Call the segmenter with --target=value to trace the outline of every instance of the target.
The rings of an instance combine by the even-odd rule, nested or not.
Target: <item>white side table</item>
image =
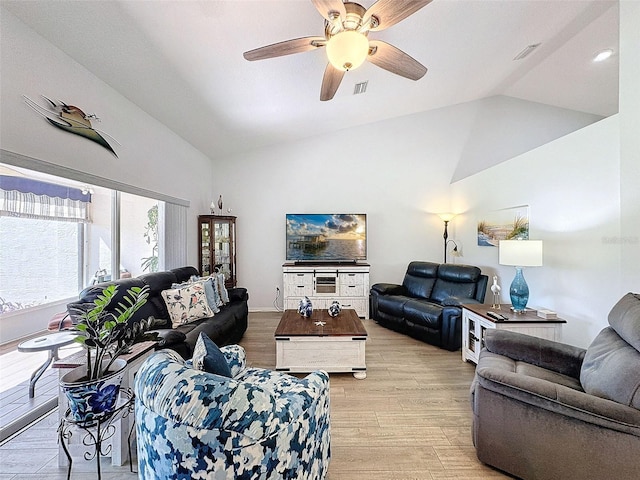
[[[48,358],[31,376],[29,387],[29,398],[34,398],[35,388],[35,384],[52,362],[54,360],[58,360],[58,349],[73,342],[76,337],[76,333],[63,332],[50,334],[25,341],[18,345],[18,351],[28,353],[43,351],[48,351]]]
[[[560,318],[552,319],[545,319],[538,317],[535,310],[529,309],[524,313],[515,313],[510,310],[511,305],[502,304],[500,310],[493,309],[491,305],[473,304],[464,304],[462,312],[462,361],[470,361],[477,364],[480,351],[484,346],[484,334],[487,329],[502,329],[525,334],[558,342],[561,342],[562,327],[567,321]],[[505,315],[506,320],[496,319],[488,315],[489,310]]]
[[[114,420],[112,425],[115,429],[114,433],[103,443],[105,450],[111,457],[112,465],[122,466],[127,461],[129,453],[129,446],[134,440],[129,434],[132,430],[135,415],[128,415]],[[126,360],[127,364],[121,386],[121,390],[129,390],[133,391],[135,375],[146,358],[154,352],[156,342],[149,341],[132,345],[132,351],[119,357]],[[86,447],[80,440],[81,436],[76,435],[75,439],[69,438],[66,444],[67,451],[65,452],[62,445],[59,445],[58,466],[68,467],[68,455],[83,457]],[[87,351],[83,350],[54,363],[53,368],[59,368],[59,378],[74,368],[84,365]],[[58,411],[60,422],[63,420],[68,407],[68,400],[65,394],[59,389]]]

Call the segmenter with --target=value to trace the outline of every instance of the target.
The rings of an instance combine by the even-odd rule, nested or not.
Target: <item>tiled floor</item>
[[[332,456],[327,480],[434,480],[447,479],[472,480],[505,479],[509,477],[482,464],[477,460],[471,438],[471,410],[469,402],[469,388],[474,372],[474,366],[461,360],[460,352],[448,352],[386,329],[367,319],[364,323],[369,335],[366,348],[367,379],[357,381],[351,374],[331,374],[331,404]],[[62,480],[66,478],[66,469],[58,467],[57,433],[58,416],[55,412],[0,446],[0,480]],[[280,316],[275,313],[250,313],[248,331],[240,343],[246,350],[249,364],[254,367],[275,368],[275,345],[273,335]],[[137,474],[129,473],[129,466],[113,467],[107,458],[103,461],[102,478],[106,480],[134,480]],[[95,479],[95,463],[75,459],[71,479]]]
[[[58,371],[49,367],[36,383],[34,399],[30,399],[28,395],[30,377],[33,372],[44,363],[48,355],[46,351],[31,353],[24,353],[16,350],[18,342],[2,345],[0,360],[0,441],[4,440],[17,431],[56,407],[58,394]],[[70,345],[61,348],[59,352],[61,358],[78,351],[81,347],[77,345]]]
[[[36,480],[66,480],[67,470],[58,466],[58,445],[57,441],[58,413],[56,408],[41,420],[0,447],[0,480]],[[129,465],[118,467],[111,466],[109,458],[105,458],[102,462],[102,480],[131,479],[137,478],[137,474],[130,472]],[[72,473],[71,479],[85,479],[96,478],[96,466],[95,461],[85,461],[81,458],[74,458]]]

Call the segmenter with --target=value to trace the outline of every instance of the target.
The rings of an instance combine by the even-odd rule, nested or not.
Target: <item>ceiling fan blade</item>
[[[427,68],[410,56],[392,45],[382,41],[376,40],[369,40],[370,51],[368,60],[377,66],[396,74],[412,80],[417,80],[423,77],[427,73]]]
[[[329,13],[336,12],[343,20],[346,16],[346,10],[344,4],[342,0],[312,0],[312,2],[320,14],[331,23],[336,19]]]
[[[316,49],[325,45],[327,41],[325,37],[309,36],[285,41],[269,45],[245,52],[243,55],[245,59],[250,61],[259,60],[299,53]]]
[[[379,31],[387,28],[401,21],[416,12],[420,9],[429,4],[433,0],[379,0],[369,8],[363,17],[365,25],[369,25],[373,16],[377,19],[377,26],[374,22],[369,28],[370,31]]]
[[[323,101],[331,100],[334,96],[340,84],[345,73],[345,71],[339,70],[335,68],[329,63],[328,63],[324,73],[321,89],[320,100]]]

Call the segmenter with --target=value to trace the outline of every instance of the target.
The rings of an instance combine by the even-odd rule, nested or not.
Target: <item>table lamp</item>
[[[499,242],[499,264],[513,266],[517,270],[509,291],[513,310],[516,313],[524,313],[529,297],[529,289],[522,272],[522,267],[542,266],[543,250],[542,241],[538,240],[503,240]]]

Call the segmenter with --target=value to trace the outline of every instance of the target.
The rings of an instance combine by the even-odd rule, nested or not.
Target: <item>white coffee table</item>
[[[275,332],[276,352],[276,370],[296,373],[307,372],[319,369],[329,372],[351,372],[356,379],[366,379],[365,347],[367,332],[354,309],[345,309],[336,317],[329,316],[328,310],[313,310],[311,318],[304,318],[295,310],[285,310]]]
[[[31,376],[29,387],[29,398],[34,398],[35,388],[35,384],[52,362],[54,360],[58,360],[58,349],[73,342],[77,335],[77,333],[63,332],[45,335],[22,342],[18,345],[18,351],[28,353],[43,351],[48,351],[48,358]]]

